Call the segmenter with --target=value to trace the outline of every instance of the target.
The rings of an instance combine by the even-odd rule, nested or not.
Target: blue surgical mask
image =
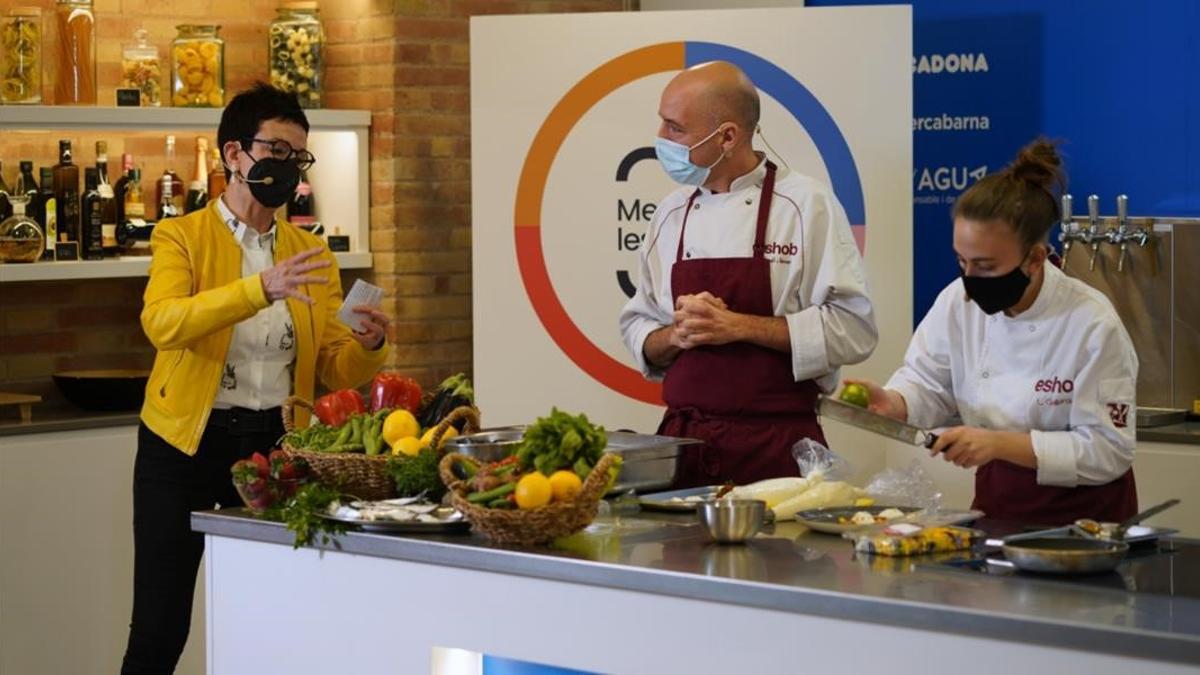
[[[721,130],[719,125],[713,132],[703,139],[690,147],[662,137],[657,137],[655,143],[655,149],[658,160],[666,173],[675,181],[683,185],[702,186],[707,180],[711,170],[725,157],[724,153],[712,164],[706,167],[695,165],[690,158],[690,152],[714,137]]]

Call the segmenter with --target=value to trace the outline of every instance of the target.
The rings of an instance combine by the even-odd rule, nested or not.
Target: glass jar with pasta
[[[140,92],[140,106],[157,107],[161,105],[162,89],[162,71],[159,50],[147,40],[148,32],[144,29],[139,29],[134,32],[134,42],[123,46],[122,55],[122,71],[121,88],[136,89]]]
[[[97,86],[96,35],[92,0],[57,0],[55,12],[57,33],[56,53],[57,69],[55,85],[55,105],[95,105],[97,101]]]
[[[178,35],[172,43],[171,53],[172,75],[172,104],[177,107],[222,107],[224,103],[225,77],[224,68],[224,40],[217,35],[221,26],[184,24],[177,26]]]
[[[0,102],[7,104],[36,104],[42,101],[42,36],[41,9],[37,7],[15,7],[10,11],[10,15],[0,20]]]
[[[271,85],[284,91],[295,92],[302,108],[318,108],[322,106],[323,81],[323,59],[324,35],[316,2],[310,1],[284,2],[277,10],[277,15],[270,25],[268,36],[269,79]]]

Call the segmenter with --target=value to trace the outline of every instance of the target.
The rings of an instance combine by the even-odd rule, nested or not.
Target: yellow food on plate
[[[566,470],[559,470],[549,477],[552,493],[552,499],[557,502],[573,500],[582,490],[582,482],[578,475],[572,471]]]
[[[390,444],[392,455],[399,455],[416,456],[422,447],[424,447],[420,440],[414,436],[408,436],[397,439],[394,443]]]
[[[856,540],[855,550],[862,553],[890,556],[908,556],[959,550],[970,548],[976,536],[975,531],[959,527],[933,527],[921,529],[913,534],[883,534],[861,537]]]
[[[515,491],[515,498],[517,505],[520,509],[529,509],[541,507],[549,503],[553,494],[550,480],[543,473],[535,471],[522,477],[518,482]]]

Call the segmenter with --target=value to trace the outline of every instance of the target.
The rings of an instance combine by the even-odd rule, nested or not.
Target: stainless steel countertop
[[[18,419],[0,419],[0,437],[39,433],[82,430],[122,426],[136,426],[139,422],[139,411],[121,412],[95,412],[76,409],[43,409],[35,406],[31,422],[23,423]]]
[[[1179,423],[1155,427],[1138,427],[1136,436],[1139,441],[1148,441],[1187,444],[1200,445],[1200,422],[1185,421]]]
[[[781,523],[742,546],[713,545],[691,517],[641,513],[614,519],[602,517],[587,530],[553,548],[516,549],[493,546],[477,535],[395,536],[354,532],[338,537],[343,552],[711,601],[848,620],[1192,664],[1200,664],[1200,600],[1077,585],[1038,578],[1002,578],[913,564],[920,559],[856,558],[847,540],[811,532],[796,522]],[[293,535],[280,524],[255,519],[242,509],[192,513],[192,529],[215,535],[291,545]]]

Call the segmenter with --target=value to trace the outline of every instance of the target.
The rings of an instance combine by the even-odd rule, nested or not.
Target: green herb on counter
[[[324,513],[330,503],[340,498],[340,491],[315,482],[311,482],[304,485],[289,499],[281,505],[272,507],[264,513],[263,517],[284,523],[289,531],[295,532],[294,548],[299,548],[312,543],[319,534],[320,542],[324,546],[332,543],[336,547],[341,548],[334,537],[347,531],[345,524],[322,518],[319,514]]]
[[[387,458],[387,466],[395,482],[398,495],[402,497],[416,496],[423,493],[432,501],[439,501],[446,491],[439,474],[438,469],[440,454],[431,448],[425,446],[414,456],[398,455]]]
[[[607,435],[603,427],[591,424],[584,413],[576,416],[552,408],[549,416],[540,418],[525,430],[523,443],[516,454],[522,467],[527,469],[533,467],[547,476],[560,469],[573,469],[583,479],[601,457],[607,445]]]

